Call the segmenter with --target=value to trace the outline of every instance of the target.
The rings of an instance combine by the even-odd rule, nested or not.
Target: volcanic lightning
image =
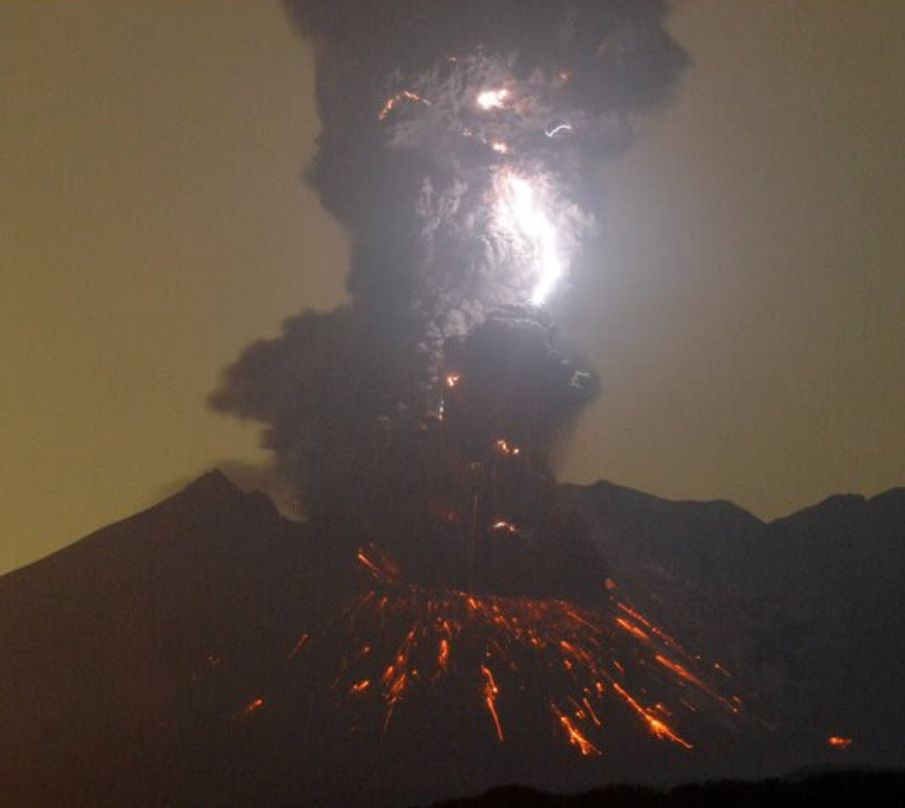
[[[476,100],[478,105],[481,109],[486,111],[503,108],[507,100],[510,96],[509,90],[505,88],[500,88],[496,89],[490,89],[479,92]]]
[[[518,243],[526,261],[532,268],[534,282],[528,299],[533,305],[540,306],[545,302],[565,271],[565,261],[561,252],[557,230],[544,205],[537,187],[528,179],[505,168],[498,176],[498,193],[497,212],[501,228],[510,234]]]
[[[607,750],[608,732],[640,730],[654,747],[689,752],[704,715],[734,711],[737,703],[708,682],[705,667],[644,612],[606,585],[607,562],[580,520],[560,510],[551,457],[581,411],[597,394],[597,377],[578,355],[563,348],[546,306],[573,267],[594,265],[594,204],[600,197],[593,168],[627,144],[641,113],[665,100],[687,59],[664,25],[665,5],[659,1],[561,0],[530,4],[514,26],[509,2],[490,0],[461,6],[438,0],[397,0],[393,4],[286,0],[295,21],[314,44],[321,131],[309,178],[350,236],[349,304],[329,313],[299,313],[274,340],[254,344],[229,371],[213,406],[262,423],[279,472],[296,486],[310,519],[323,581],[336,582],[332,601],[288,640],[287,666],[329,686],[311,698],[330,701],[329,715],[349,716],[348,734],[386,741],[421,722],[459,721],[495,747],[546,736],[589,761]],[[601,48],[607,38],[618,39],[620,48]]]

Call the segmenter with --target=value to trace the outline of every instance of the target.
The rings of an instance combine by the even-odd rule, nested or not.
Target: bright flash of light
[[[500,192],[499,207],[500,217],[504,227],[528,242],[535,270],[536,280],[530,295],[530,302],[535,305],[542,305],[564,273],[565,262],[561,254],[556,227],[545,210],[535,186],[528,179],[507,171],[501,173],[502,186]]]
[[[487,111],[493,109],[498,109],[503,107],[510,94],[508,89],[500,88],[481,91],[477,96],[477,104],[483,110]]]

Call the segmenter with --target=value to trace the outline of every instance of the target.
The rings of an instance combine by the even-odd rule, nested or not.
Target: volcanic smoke
[[[552,477],[549,454],[567,435],[576,415],[597,393],[596,375],[579,356],[568,350],[542,307],[600,260],[594,248],[600,234],[593,217],[602,193],[598,168],[626,146],[644,111],[665,101],[688,60],[664,28],[666,5],[662,0],[532,0],[419,0],[320,2],[286,2],[290,16],[315,48],[321,135],[309,176],[325,207],[345,225],[352,247],[348,305],[329,313],[304,312],[286,321],[281,337],[252,345],[232,367],[212,401],[214,408],[265,424],[264,444],[274,452],[278,472],[298,488],[307,515],[335,541],[354,547],[392,532],[396,552],[406,555],[403,545],[449,544],[448,536],[433,542],[427,538],[473,521],[475,491],[482,523],[472,534],[503,520],[519,525],[526,540],[540,534]],[[517,461],[493,450],[499,439],[520,447]],[[435,566],[459,581],[464,573],[443,561]]]
[[[674,712],[702,710],[698,695],[734,715],[739,705],[705,683],[698,659],[605,583],[606,567],[577,517],[557,508],[551,455],[599,387],[595,374],[579,355],[567,348],[546,307],[599,262],[600,163],[624,150],[644,112],[666,101],[687,59],[663,26],[667,7],[661,0],[289,0],[288,13],[315,50],[321,133],[309,177],[327,210],[343,223],[352,246],[348,305],[327,313],[302,312],[285,322],[281,337],[252,344],[228,371],[212,406],[262,424],[279,473],[296,486],[332,570],[356,563],[365,575],[340,624],[348,635],[334,683],[349,699],[375,698],[383,705],[382,734],[414,687],[431,690],[458,671],[457,688],[475,692],[496,742],[505,743],[518,671],[555,684],[529,687],[556,733],[584,757],[600,754],[599,732],[614,701],[651,734],[688,752],[694,744],[667,723]],[[310,625],[289,656],[303,660],[326,630]]]

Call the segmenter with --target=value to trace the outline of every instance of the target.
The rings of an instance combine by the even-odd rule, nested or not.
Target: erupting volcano
[[[598,262],[601,231],[593,217],[601,192],[598,165],[626,146],[644,111],[665,100],[687,59],[663,27],[665,3],[582,0],[478,2],[289,2],[289,12],[316,49],[322,134],[310,176],[326,207],[344,223],[353,246],[348,306],[326,314],[302,313],[286,323],[281,337],[254,345],[228,371],[213,406],[262,423],[279,473],[296,486],[318,540],[323,574],[342,592],[301,633],[287,657],[306,682],[320,682],[318,720],[304,731],[386,745],[400,723],[418,736],[433,725],[432,742],[470,749],[472,768],[489,753],[488,738],[526,766],[554,742],[586,759],[615,754],[606,734],[611,730],[620,755],[647,761],[647,753],[625,739],[637,734],[686,756],[731,728],[742,703],[723,677],[652,621],[607,576],[606,560],[589,544],[581,518],[555,506],[551,454],[567,435],[576,415],[598,392],[596,375],[566,343],[546,306],[566,298]],[[270,698],[259,694],[237,713],[252,721]],[[372,765],[391,780],[386,759]]]
[[[693,782],[798,775],[812,767],[903,766],[905,488],[867,498],[845,494],[768,523],[729,501],[668,500],[603,480],[585,486],[557,481],[558,462],[578,420],[605,387],[576,338],[595,314],[615,351],[596,350],[612,390],[588,433],[613,452],[606,466],[675,493],[710,490],[782,504],[856,473],[870,487],[889,471],[861,462],[887,435],[857,416],[862,402],[878,420],[898,388],[884,339],[897,334],[892,301],[870,266],[895,256],[889,183],[874,182],[897,149],[884,149],[896,42],[879,42],[872,72],[857,73],[876,33],[896,29],[878,12],[695,9],[674,21],[702,63],[675,113],[624,169],[614,165],[676,89],[689,60],[667,27],[669,0],[284,0],[275,22],[259,6],[186,4],[111,14],[14,14],[37,43],[22,48],[20,126],[9,148],[19,184],[6,196],[23,212],[17,301],[49,300],[43,316],[19,304],[14,374],[24,402],[13,469],[50,467],[52,476],[6,490],[27,516],[87,466],[85,514],[158,476],[206,466],[221,435],[208,413],[193,445],[172,445],[190,421],[176,404],[200,382],[213,411],[253,423],[273,466],[229,465],[206,473],[159,503],[0,579],[0,805],[174,805],[375,806],[425,805],[502,787],[480,804],[548,804],[529,790],[576,792],[606,786],[602,804],[711,804],[724,791]],[[344,232],[350,265],[328,268],[315,257],[335,243],[316,235],[305,266],[287,266],[282,232],[299,190],[273,179],[299,151],[271,126],[313,113],[307,96],[285,111],[284,57],[304,62],[300,93],[312,72],[294,34],[312,54],[320,130],[305,180]],[[329,311],[301,310],[226,366],[216,390],[193,371],[248,324],[227,309],[255,282],[247,307],[284,306],[273,290],[300,269],[307,289],[329,295],[331,270],[347,278],[345,303]],[[147,353],[139,343],[172,308],[170,289],[181,290],[183,326]],[[127,486],[107,486],[115,455],[136,473]],[[87,312],[95,341],[64,346]],[[857,785],[859,805],[900,776]],[[694,178],[693,204],[677,204],[680,177]],[[111,222],[134,233],[101,251]],[[572,466],[596,477],[596,450]],[[193,78],[175,91],[160,76]],[[597,801],[550,795],[549,804]],[[747,70],[769,53],[770,71]],[[209,64],[198,42],[218,46]],[[148,397],[148,379],[167,380]]]

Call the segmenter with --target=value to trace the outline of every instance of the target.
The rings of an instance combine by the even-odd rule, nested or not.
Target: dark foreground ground
[[[507,786],[489,791],[477,797],[437,802],[431,808],[561,808],[725,808],[787,808],[853,806],[880,807],[905,806],[905,770],[890,771],[844,771],[814,774],[797,779],[771,779],[754,782],[728,781],[678,786],[669,791],[659,791],[638,786],[613,786],[573,795],[554,795],[518,786]]]

